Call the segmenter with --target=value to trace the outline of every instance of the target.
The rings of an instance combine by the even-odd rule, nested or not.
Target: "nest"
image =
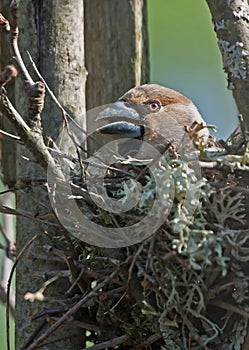
[[[249,161],[248,144],[242,140],[240,134],[219,151],[208,152],[198,140],[197,149],[202,158],[201,176],[195,172],[196,162],[183,160],[174,149],[169,147],[161,158],[153,161],[153,172],[151,160],[139,160],[133,157],[121,157],[107,167],[104,182],[107,197],[124,205],[132,200],[133,189],[139,184],[141,191],[139,199],[132,209],[111,214],[95,202],[87,190],[85,173],[89,172],[95,194],[100,192],[98,176],[90,170],[87,161],[83,167],[76,160],[76,167],[68,175],[67,183],[61,184],[59,200],[54,194],[54,200],[57,204],[63,198],[74,202],[82,213],[91,221],[106,228],[116,228],[133,227],[151,213],[159,212],[159,218],[164,214],[164,219],[157,229],[147,232],[154,225],[146,224],[139,231],[128,237],[136,243],[123,247],[97,247],[78,239],[76,234],[70,237],[62,226],[59,235],[50,235],[51,245],[42,247],[46,259],[53,261],[59,260],[64,274],[62,278],[68,277],[67,289],[63,296],[52,295],[53,305],[39,311],[30,318],[35,322],[41,318],[52,324],[59,319],[59,325],[70,319],[64,326],[68,328],[78,326],[83,330],[82,349],[158,349],[162,350],[245,349],[242,344],[248,344],[247,334],[249,314],[249,232],[248,228],[249,214]],[[63,213],[68,231],[89,235],[84,226],[79,228],[71,210],[66,205]],[[53,273],[46,270],[47,280],[37,293],[27,293],[26,299],[44,301],[46,286],[54,281]],[[48,334],[50,327],[39,340],[43,345]],[[153,202],[158,201],[156,211],[153,212]],[[66,189],[70,186],[71,195]]]

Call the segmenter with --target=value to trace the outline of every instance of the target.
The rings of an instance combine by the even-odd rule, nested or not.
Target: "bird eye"
[[[148,107],[151,112],[155,112],[159,110],[160,110],[161,106],[159,101],[154,100],[152,101],[147,101],[146,103]]]

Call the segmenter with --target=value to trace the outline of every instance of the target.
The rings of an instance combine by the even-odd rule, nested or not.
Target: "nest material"
[[[86,186],[77,173],[71,174],[69,180],[75,195],[67,200],[76,200],[79,208],[92,220],[107,227],[132,225],[148,214],[153,205],[159,187],[154,177],[160,177],[162,190],[174,183],[174,198],[166,196],[160,199],[170,204],[170,210],[160,228],[144,241],[126,248],[112,249],[98,248],[73,238],[69,245],[67,234],[54,237],[49,252],[51,260],[59,254],[67,262],[69,279],[71,286],[66,295],[62,298],[69,311],[78,304],[77,313],[71,312],[74,322],[84,329],[82,349],[104,349],[109,348],[124,349],[198,350],[202,349],[243,350],[243,344],[248,343],[249,295],[249,232],[248,228],[249,214],[249,155],[247,146],[242,141],[236,155],[232,152],[237,146],[232,145],[229,151],[209,155],[202,149],[207,166],[202,168],[202,177],[198,178],[191,163],[187,164],[176,153],[168,151],[163,157],[167,162],[167,177],[164,168],[159,161],[152,177],[148,168],[148,162],[142,162],[133,158],[117,160],[110,168],[105,179],[106,190],[109,197],[123,203],[130,198],[131,191],[127,187],[126,180],[139,182],[143,191],[139,201],[134,208],[126,212],[109,215],[107,211],[96,206],[85,190]],[[53,320],[53,308],[48,308],[45,314],[41,311],[32,316],[33,320],[46,317]],[[209,162],[215,162],[217,166],[209,168]],[[55,313],[63,315],[65,307]],[[186,206],[186,194],[191,205]]]

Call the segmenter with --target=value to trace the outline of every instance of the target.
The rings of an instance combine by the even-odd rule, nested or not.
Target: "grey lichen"
[[[218,30],[225,29],[225,21],[223,18],[220,22],[214,23],[214,28],[217,33]]]
[[[140,194],[139,199],[131,210],[111,213],[98,206],[91,198],[82,179],[79,166],[70,172],[73,192],[68,199],[68,191],[65,191],[65,203],[75,199],[79,208],[91,220],[106,227],[126,227],[143,220],[153,208],[155,201],[159,201],[155,214],[163,209],[163,223],[154,234],[145,240],[146,226],[141,227],[142,243],[123,248],[110,250],[83,243],[76,238],[71,240],[69,246],[64,236],[55,239],[55,247],[64,248],[66,258],[70,249],[74,250],[75,266],[80,273],[76,280],[83,293],[90,297],[81,307],[82,320],[87,319],[91,328],[84,331],[86,343],[93,346],[116,339],[122,334],[126,334],[130,340],[116,348],[122,350],[134,349],[201,350],[205,349],[238,350],[244,349],[248,327],[249,297],[248,287],[249,283],[248,266],[249,259],[248,200],[249,196],[247,192],[249,169],[249,144],[244,141],[244,137],[241,133],[229,138],[231,140],[220,156],[217,150],[206,149],[200,153],[200,160],[207,164],[201,168],[203,177],[197,172],[196,163],[188,161],[172,149],[162,155],[158,162],[128,157],[115,158],[115,163],[111,165],[103,179],[96,162],[95,168],[91,170],[88,162],[85,170],[91,173],[94,185],[104,182],[107,201],[109,197],[117,202],[125,203],[133,198],[137,185]],[[92,288],[96,287],[100,281],[107,281],[100,291],[92,294]],[[88,228],[78,225],[78,231],[85,235],[89,234]],[[68,211],[68,221],[73,224],[73,215]],[[75,297],[81,298],[78,287],[75,291]],[[209,162],[217,165],[214,169],[207,166]],[[60,305],[66,302],[63,294],[63,302],[58,298]],[[58,249],[53,250],[50,255],[57,254]],[[201,150],[201,141],[195,143]],[[71,296],[68,303],[71,308]]]
[[[226,343],[226,344],[223,345],[221,349],[228,350],[234,350],[232,349],[238,350],[242,349],[242,348],[247,331],[248,321],[247,319],[241,319],[237,321],[236,321],[233,328],[231,335]]]
[[[228,88],[228,90],[232,90],[236,87],[235,86],[233,82],[228,82],[227,90]]]
[[[231,43],[225,40],[224,40],[219,39],[218,42],[219,47],[222,54],[223,60],[224,68],[227,73],[230,73],[231,77],[235,78],[246,79],[246,62],[244,58],[244,57],[248,55],[248,50],[247,52],[244,48],[244,44],[241,42],[236,42],[235,44],[231,44]]]
[[[238,19],[242,19],[246,21],[247,22],[249,22],[249,14],[245,7],[243,6],[239,6],[237,11],[233,11],[233,13],[234,17]]]

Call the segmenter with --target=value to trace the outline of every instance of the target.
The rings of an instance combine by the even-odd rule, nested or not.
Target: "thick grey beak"
[[[135,108],[132,108],[132,105],[126,105],[126,103],[122,101],[118,101],[105,109],[100,113],[96,116],[96,121],[101,121],[101,120],[109,122],[108,124],[101,127],[97,130],[97,132],[105,134],[118,135],[122,137],[129,138],[141,138],[143,134],[143,124],[144,124],[141,120],[139,115]]]

